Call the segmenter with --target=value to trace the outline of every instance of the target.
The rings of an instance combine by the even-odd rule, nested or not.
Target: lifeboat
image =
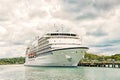
[[[29,54],[28,52],[28,57],[35,57],[36,54],[34,52],[30,52]]]

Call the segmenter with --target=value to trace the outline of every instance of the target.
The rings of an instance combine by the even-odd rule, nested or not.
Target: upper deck
[[[31,45],[30,47],[29,45],[30,51],[36,52],[40,52],[37,54],[44,52],[44,51],[48,51],[52,49],[59,49],[64,48],[77,47],[81,47],[81,41],[77,34],[71,33],[67,33],[63,32],[65,33],[60,32],[62,33],[58,32],[51,32],[53,33],[48,33],[46,34],[42,37],[35,40]]]

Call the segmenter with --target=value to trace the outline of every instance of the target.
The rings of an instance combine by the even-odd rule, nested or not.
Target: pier
[[[80,66],[93,67],[102,67],[115,68],[120,68],[120,62],[81,62],[77,65]]]

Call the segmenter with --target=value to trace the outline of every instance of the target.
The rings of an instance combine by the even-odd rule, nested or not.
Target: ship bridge
[[[53,37],[62,38],[60,37],[67,38],[78,38],[78,35],[77,35],[73,33],[67,33],[57,32],[53,33],[55,32],[51,33],[48,33],[44,36],[47,37]]]

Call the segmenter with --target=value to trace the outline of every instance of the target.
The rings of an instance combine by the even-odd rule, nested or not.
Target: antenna
[[[81,44],[82,46],[82,35],[80,38]]]
[[[56,26],[54,23],[54,28]]]
[[[62,23],[61,27],[62,33],[63,31],[63,25]]]
[[[57,26],[56,25],[55,23],[54,25],[54,29],[56,29],[55,32],[59,32],[59,30]]]

